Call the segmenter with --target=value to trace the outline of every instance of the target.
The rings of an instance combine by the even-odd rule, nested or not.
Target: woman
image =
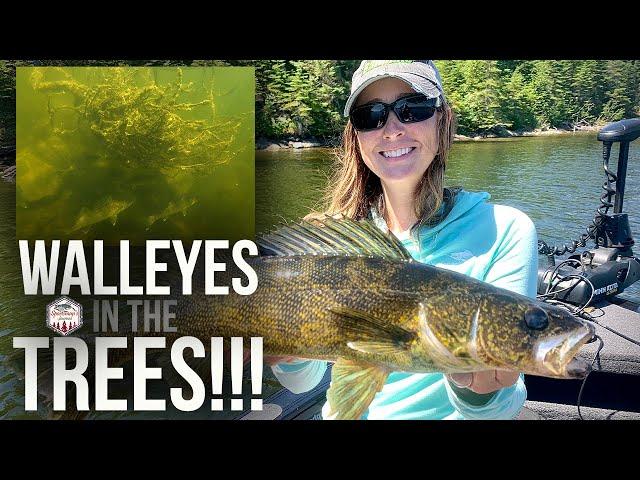
[[[535,228],[527,216],[514,208],[488,204],[489,194],[444,189],[444,172],[454,130],[454,118],[443,91],[440,75],[432,61],[394,61],[363,61],[352,77],[351,93],[344,109],[349,119],[343,135],[343,157],[330,190],[328,214],[341,214],[351,218],[372,218],[381,229],[390,231],[398,237],[416,260],[458,272],[531,297],[536,297],[537,241]],[[504,419],[517,417],[527,396],[520,372],[492,370],[480,372],[445,375],[438,373],[424,374],[392,373],[381,391],[376,396],[364,418],[372,419]],[[296,394],[316,387],[325,372],[326,362],[289,359],[273,366],[273,372],[282,384]],[[330,406],[325,404],[322,417],[327,418]]]

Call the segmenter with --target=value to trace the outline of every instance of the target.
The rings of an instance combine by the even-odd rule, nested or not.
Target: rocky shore
[[[266,150],[293,149],[314,148],[335,146],[338,143],[335,141],[320,141],[314,138],[304,139],[298,139],[300,138],[275,140],[274,140],[261,137],[256,139],[256,150]]]
[[[511,131],[505,128],[500,129],[496,129],[492,132],[473,136],[455,135],[454,141],[468,142],[469,141],[480,141],[501,138],[526,137],[533,136],[541,136],[564,135],[582,132],[598,131],[602,126],[583,126],[573,129],[539,129],[532,131]],[[331,148],[339,145],[339,139],[335,139],[323,141],[315,138],[299,138],[279,139],[277,140],[261,137],[256,140],[256,150],[261,150],[272,151],[284,149]],[[9,158],[0,158],[0,180],[15,182],[16,174],[16,167]]]
[[[563,135],[584,132],[597,131],[603,126],[582,126],[571,129],[557,129],[553,128],[545,129],[538,129],[531,131],[512,131],[505,128],[497,128],[490,132],[471,136],[459,135],[454,135],[454,141],[480,141],[489,139],[523,137]],[[336,147],[339,143],[339,139],[334,139],[324,142],[314,138],[306,139],[295,138],[285,139],[270,139],[261,137],[256,140],[256,150],[264,150],[269,151],[273,150],[288,149],[321,148]]]
[[[9,166],[0,164],[0,178],[6,181],[14,182],[15,181],[16,173],[16,166],[14,165]]]
[[[15,181],[16,171],[15,160],[16,156],[16,152],[15,145],[9,146],[0,146],[0,179],[8,181]]]
[[[454,141],[475,141],[488,139],[537,136],[550,136],[572,134],[582,132],[598,131],[604,125],[596,126],[590,126],[583,126],[570,129],[558,129],[554,128],[542,129],[538,129],[531,131],[513,131],[503,128],[495,129],[494,131],[480,135],[469,136],[461,135],[455,135]]]

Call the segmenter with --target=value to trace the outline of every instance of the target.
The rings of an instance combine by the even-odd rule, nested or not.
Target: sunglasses
[[[428,98],[422,94],[417,94],[401,98],[392,103],[388,104],[381,102],[372,102],[353,108],[350,113],[350,120],[355,129],[359,131],[370,131],[382,128],[386,124],[390,110],[393,110],[401,123],[412,123],[424,121],[432,117],[439,108],[437,106],[438,98]]]

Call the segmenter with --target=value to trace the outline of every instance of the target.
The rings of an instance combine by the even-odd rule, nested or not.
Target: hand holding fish
[[[281,363],[289,363],[293,362],[298,359],[297,358],[292,356],[264,356],[263,360],[264,364],[271,366],[274,366]]]
[[[290,356],[277,356],[263,355],[263,364],[270,366],[274,366],[281,363],[290,363],[296,360],[296,357]],[[245,348],[243,355],[243,363],[250,361],[251,351]]]
[[[456,373],[446,375],[447,379],[458,387],[468,389],[479,394],[487,394],[514,385],[517,381],[519,377],[519,372],[508,370],[486,370],[469,373]]]

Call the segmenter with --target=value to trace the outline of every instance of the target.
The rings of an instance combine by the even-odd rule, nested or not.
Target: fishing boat
[[[543,241],[539,242],[539,254],[546,258],[546,264],[538,271],[538,299],[562,306],[577,316],[594,324],[596,331],[596,339],[582,348],[578,355],[592,363],[592,372],[583,380],[562,380],[525,375],[528,397],[518,419],[551,419],[555,420],[588,419],[608,420],[623,419],[640,419],[640,299],[623,295],[625,290],[640,279],[640,257],[635,256],[632,248],[634,244],[627,216],[623,209],[627,164],[630,144],[640,136],[640,119],[626,119],[606,125],[599,132],[597,138],[603,146],[603,166],[606,178],[596,215],[592,223],[580,238],[560,247],[551,247]],[[326,391],[330,385],[331,371],[329,367],[320,383],[311,391],[297,395],[282,387],[264,399],[262,411],[245,410],[237,418],[241,419],[298,420],[321,419],[321,409],[326,400]],[[617,172],[613,172],[609,165],[611,150],[618,146]],[[593,248],[587,248],[589,243],[593,243]]]

